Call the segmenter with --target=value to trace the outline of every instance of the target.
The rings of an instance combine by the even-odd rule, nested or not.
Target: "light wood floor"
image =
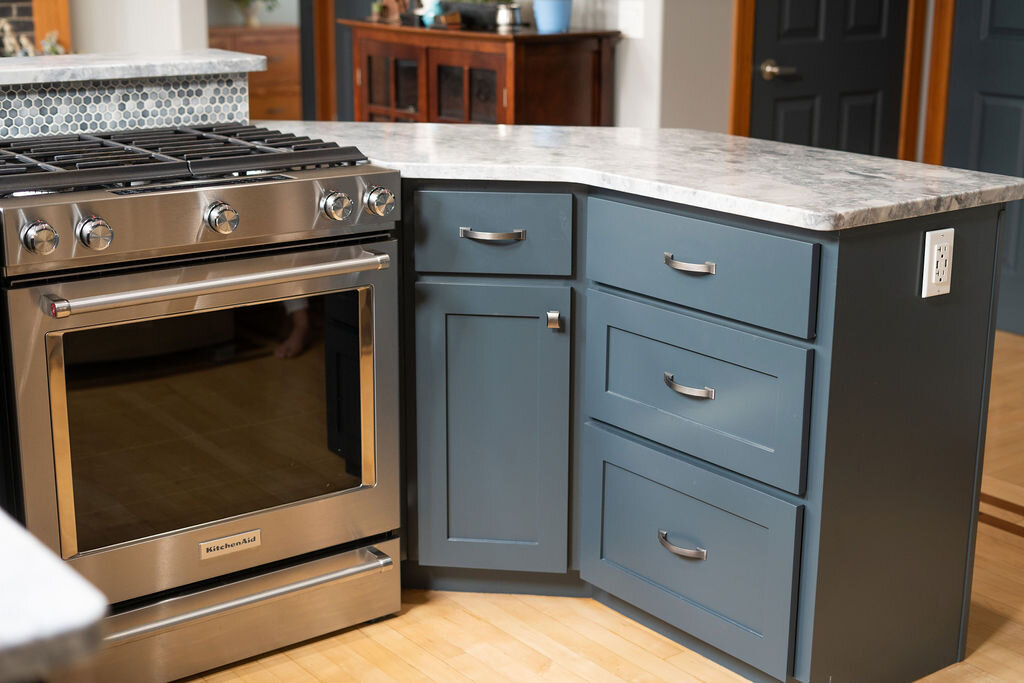
[[[738,681],[744,679],[591,599],[405,590],[402,612],[395,617],[349,630],[198,677],[193,681],[262,683],[316,681],[563,681]],[[925,679],[930,683],[1024,681],[1024,538],[981,524],[976,559],[967,659]]]
[[[991,389],[982,492],[1000,499],[1024,506],[1024,336],[998,331],[996,335]]]
[[[333,681],[624,681],[736,681],[742,678],[590,599],[442,592],[404,591],[402,612],[393,618],[349,630],[198,677],[194,681],[224,682]],[[1024,681],[1024,537],[981,523],[976,555],[966,660],[924,679],[929,683]],[[982,492],[1024,506],[1024,337],[1000,332],[997,336]],[[1003,519],[1024,524],[1024,516],[985,504],[982,508]]]

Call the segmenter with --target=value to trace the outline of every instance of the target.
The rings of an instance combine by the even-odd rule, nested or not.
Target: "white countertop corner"
[[[146,78],[260,71],[267,69],[265,56],[215,49],[192,50],[144,53],[80,54],[0,58],[0,85]]]
[[[559,182],[577,183],[818,231],[832,231],[967,208],[1024,199],[1024,179],[688,129],[649,129],[629,128],[397,123],[310,122],[263,121],[260,125],[358,147],[374,163],[392,168],[409,178]]]
[[[19,681],[45,678],[45,674],[95,650],[100,644],[100,622],[107,612],[107,600],[103,594],[4,512],[0,510],[0,546],[3,550],[3,560],[0,564],[0,681]]]

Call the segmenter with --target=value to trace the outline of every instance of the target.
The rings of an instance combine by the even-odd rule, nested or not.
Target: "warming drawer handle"
[[[374,547],[364,549],[371,556],[369,560],[354,566],[254,593],[232,600],[187,612],[136,627],[109,634],[104,639],[105,645],[113,645],[123,641],[190,622],[276,598],[288,594],[328,583],[353,580],[369,574],[386,572],[394,568],[394,561],[390,556]]]
[[[664,372],[664,382],[669,388],[679,394],[695,398],[702,399],[714,400],[716,392],[715,389],[706,386],[702,389],[684,385],[674,382],[674,373]]]
[[[390,255],[366,251],[364,256],[356,258],[206,280],[72,299],[66,299],[50,295],[43,295],[43,306],[50,316],[59,319],[75,314],[81,314],[124,307],[132,305],[152,303],[194,296],[198,296],[259,286],[311,279],[321,277],[386,269],[390,266]]]
[[[459,228],[459,237],[471,239],[479,241],[524,241],[526,238],[526,229],[516,229],[510,232],[483,232],[475,231],[468,227],[463,226]]]
[[[674,259],[674,254],[669,252],[664,252],[664,264],[678,271],[697,274],[716,274],[716,264],[712,262],[706,262],[702,264],[685,262]]]
[[[703,548],[696,548],[692,549],[680,547],[673,544],[668,540],[668,531],[659,529],[658,532],[658,539],[662,546],[674,554],[678,556],[690,559],[694,559],[703,561],[707,559],[707,550]]]

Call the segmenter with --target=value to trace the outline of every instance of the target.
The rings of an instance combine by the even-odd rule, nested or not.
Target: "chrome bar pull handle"
[[[548,329],[559,330],[561,329],[561,320],[559,311],[555,310],[551,310],[546,312],[546,326]]]
[[[664,372],[664,382],[669,388],[679,394],[695,398],[702,399],[715,400],[715,389],[706,386],[702,389],[679,384],[674,381],[674,374],[668,372]]]
[[[463,226],[459,228],[459,237],[471,239],[479,241],[524,241],[526,238],[526,229],[516,229],[510,232],[481,232],[472,230],[471,228]]]
[[[777,77],[793,77],[798,75],[798,71],[796,67],[788,66],[781,66],[776,63],[774,59],[769,58],[763,61],[759,67],[760,74],[764,80],[772,80]]]
[[[234,599],[195,609],[195,610],[106,635],[103,641],[109,645],[151,634],[164,629],[169,629],[191,622],[276,599],[284,595],[313,588],[327,583],[349,581],[373,574],[395,571],[395,561],[389,556],[375,547],[370,547],[360,552],[366,559],[360,564],[273,588]]]
[[[668,252],[664,252],[664,261],[665,265],[678,271],[699,274],[716,274],[716,264],[712,262],[706,262],[702,264],[696,263],[691,263],[675,260],[673,253]]]
[[[692,549],[680,547],[673,544],[668,540],[668,531],[659,529],[658,532],[658,539],[661,545],[670,552],[678,556],[690,559],[694,559],[703,561],[707,559],[707,550],[703,548],[696,548]]]
[[[389,269],[391,257],[387,254],[363,250],[363,256],[342,261],[321,263],[207,280],[179,283],[159,287],[97,295],[70,300],[50,295],[44,295],[42,303],[44,309],[52,318],[61,319],[74,314],[81,314],[124,307],[132,305],[154,303],[195,296],[200,296],[260,286],[338,275]]]

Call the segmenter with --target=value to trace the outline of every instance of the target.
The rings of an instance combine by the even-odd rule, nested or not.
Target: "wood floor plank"
[[[429,680],[441,682],[448,682],[459,683],[469,680],[448,664],[441,658],[405,636],[385,621],[369,625],[363,628],[367,636],[384,648],[394,656],[398,657],[418,671]]]
[[[620,636],[658,657],[667,658],[677,655],[681,648],[678,644],[636,622],[629,620],[624,621],[621,614],[606,606],[596,601],[567,600],[565,606],[581,616],[612,630]]]
[[[607,671],[561,642],[535,629],[530,623],[519,618],[507,608],[508,596],[492,596],[484,594],[456,594],[452,594],[452,600],[465,607],[469,607],[479,616],[490,621],[510,635],[555,661],[561,662],[566,669],[588,681],[595,683],[622,683],[622,679]]]
[[[520,596],[520,599],[555,618],[559,619],[563,625],[581,634],[622,657],[629,659],[657,680],[666,680],[699,681],[699,679],[689,675],[660,658],[653,656],[642,648],[603,626],[569,611],[561,610],[555,605],[539,596]]]
[[[681,648],[681,652],[665,660],[687,674],[707,683],[732,683],[745,681],[745,678],[706,658],[688,649]]]

